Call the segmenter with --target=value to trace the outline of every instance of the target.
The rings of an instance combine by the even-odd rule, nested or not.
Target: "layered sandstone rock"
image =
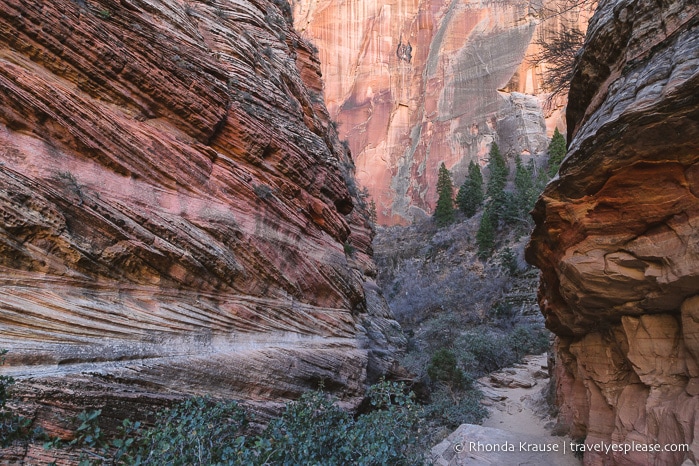
[[[295,27],[319,48],[325,85],[325,97],[331,116],[338,121],[341,137],[348,140],[356,159],[358,177],[376,202],[379,222],[386,224],[407,223],[416,215],[432,212],[436,199],[436,183],[439,165],[443,162],[453,173],[456,184],[463,182],[469,162],[474,160],[485,166],[491,142],[497,141],[506,155],[535,154],[545,150],[549,141],[539,99],[529,94],[542,94],[540,79],[541,67],[534,67],[528,58],[536,54],[538,47],[531,42],[549,36],[562,27],[585,27],[589,13],[579,7],[567,9],[562,14],[553,14],[562,2],[533,0],[493,1],[399,0],[380,2],[366,0],[318,1],[293,1]],[[559,111],[554,107],[548,123],[550,133],[557,124],[562,129]]]
[[[697,334],[699,316],[699,175],[699,7],[694,1],[603,1],[592,20],[569,96],[568,129],[573,138],[558,177],[546,188],[535,209],[536,228],[528,251],[528,259],[543,270],[539,300],[549,326],[556,334],[558,394],[562,418],[574,437],[585,437],[588,444],[603,442],[671,445],[688,444],[689,452],[587,453],[585,464],[696,464],[699,460],[699,345]]]
[[[0,5],[0,346],[10,350],[3,373],[17,377],[29,411],[56,433],[62,430],[56,411],[101,407],[113,417],[179,396],[197,394],[243,399],[266,407],[296,396],[321,382],[350,405],[359,401],[369,378],[390,369],[393,354],[402,337],[375,285],[367,214],[350,188],[352,163],[336,135],[322,101],[319,62],[307,44],[293,31],[288,5],[260,0],[248,2],[188,2],[177,0],[24,1],[8,0]]]

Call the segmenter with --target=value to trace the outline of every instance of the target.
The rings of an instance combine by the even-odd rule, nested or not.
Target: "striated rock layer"
[[[289,8],[263,0],[240,2],[188,2],[177,0],[57,0],[52,2],[8,0],[0,4],[0,347],[10,350],[2,373],[18,377],[21,394],[34,404],[25,408],[53,432],[62,432],[54,411],[101,407],[114,415],[183,395],[198,394],[243,399],[264,407],[295,397],[322,382],[351,406],[361,400],[366,382],[391,369],[392,355],[403,338],[375,285],[368,216],[353,191],[352,163],[334,131],[322,100],[319,62],[305,41],[293,31]]]
[[[589,13],[585,7],[566,8],[566,0],[457,1],[441,0],[394,0],[379,2],[367,0],[319,1],[302,0],[293,2],[295,27],[318,47],[325,81],[325,100],[332,117],[338,121],[341,137],[346,138],[356,157],[357,177],[377,204],[378,221],[383,224],[406,224],[415,216],[431,213],[436,202],[436,184],[439,165],[443,162],[453,173],[457,185],[463,182],[469,162],[473,160],[485,165],[491,143],[496,140],[505,154],[527,156],[545,151],[548,143],[547,130],[551,133],[556,125],[563,129],[559,109],[554,109],[545,123],[539,99],[530,94],[541,94],[541,66],[533,66],[529,59],[538,52],[535,40],[548,37],[562,28],[577,27],[584,30]]]
[[[561,417],[574,437],[586,437],[586,443],[688,444],[691,451],[637,451],[630,453],[586,453],[585,464],[697,464],[699,458],[699,182],[699,5],[693,1],[614,0],[601,2],[592,20],[569,95],[568,128],[572,141],[558,178],[549,184],[535,207],[536,228],[527,252],[529,261],[543,269],[539,298],[549,328],[557,334],[557,391]]]

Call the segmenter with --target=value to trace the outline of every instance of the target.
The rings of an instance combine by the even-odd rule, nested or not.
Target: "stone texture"
[[[102,407],[114,419],[185,395],[202,394],[246,400],[264,412],[322,382],[351,408],[361,400],[366,382],[393,369],[393,354],[404,338],[375,285],[368,217],[352,186],[352,163],[337,136],[322,100],[319,63],[310,46],[292,29],[290,11],[265,0],[246,2],[186,2],[178,0],[7,1],[0,5],[0,346],[10,350],[3,373],[19,378],[18,391],[49,432],[66,432],[64,411],[76,413],[86,407]]]
[[[529,261],[542,269],[539,300],[549,328],[558,335],[556,377],[561,419],[574,437],[587,436],[587,442],[690,444],[691,452],[585,454],[585,464],[695,464],[699,459],[697,436],[697,362],[696,313],[699,284],[699,208],[698,193],[699,151],[699,9],[695,1],[602,1],[592,19],[571,87],[567,115],[570,147],[558,177],[548,185],[535,207],[536,227],[526,254]]]
[[[298,30],[318,47],[326,85],[324,94],[331,116],[338,121],[340,136],[347,139],[356,159],[358,178],[376,202],[379,222],[383,224],[406,224],[417,215],[431,213],[436,202],[436,183],[439,164],[443,162],[453,173],[457,186],[463,182],[469,162],[474,159],[484,167],[491,143],[497,140],[504,154],[529,156],[544,151],[555,126],[564,127],[560,111],[566,102],[559,102],[549,111],[546,123],[537,96],[543,94],[540,82],[541,66],[534,67],[529,60],[538,50],[534,40],[575,24],[584,29],[591,12],[577,6],[558,15],[550,15],[562,2],[555,0],[471,1],[423,0],[393,0],[382,2],[364,0],[330,1],[294,1],[294,22]]]

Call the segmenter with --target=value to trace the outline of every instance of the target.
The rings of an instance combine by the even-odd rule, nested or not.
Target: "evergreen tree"
[[[557,127],[556,127],[548,149],[549,156],[548,167],[548,174],[551,179],[554,175],[555,176],[566,154],[566,141],[564,136],[559,132]]]
[[[377,223],[377,210],[375,201],[371,198],[368,209],[369,219],[373,226]]]
[[[438,226],[442,227],[450,223],[454,220],[454,212],[453,189],[451,174],[443,162],[440,166],[438,175],[437,188],[438,200],[434,215],[435,220]]]
[[[495,222],[492,213],[487,206],[482,217],[476,237],[476,241],[478,248],[478,254],[481,259],[485,259],[489,257],[495,245]]]
[[[478,165],[471,161],[469,165],[468,174],[457,195],[457,203],[459,207],[469,218],[474,215],[483,202],[483,179]]]
[[[542,189],[535,181],[534,177],[535,167],[533,158],[526,165],[522,163],[521,159],[518,155],[515,160],[516,164],[515,178],[514,176],[515,192],[507,194],[508,199],[505,208],[505,213],[504,218],[507,223],[512,224],[523,224],[527,226],[531,226],[531,220],[529,214],[533,207],[536,200]]]
[[[494,225],[497,225],[498,221],[502,218],[505,213],[507,202],[507,197],[504,191],[507,179],[508,171],[507,165],[496,143],[493,143],[490,150],[488,167],[490,172],[490,177],[487,184],[486,194],[490,199],[488,207]]]

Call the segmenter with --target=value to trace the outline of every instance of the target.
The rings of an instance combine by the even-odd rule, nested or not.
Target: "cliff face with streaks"
[[[575,437],[586,437],[586,443],[688,444],[691,451],[679,452],[586,453],[585,464],[696,464],[699,460],[699,202],[699,23],[699,6],[693,1],[614,0],[602,2],[592,20],[569,95],[568,130],[572,140],[558,178],[550,183],[535,207],[536,227],[527,253],[529,261],[543,269],[539,298],[549,328],[557,334],[557,391],[562,421]]]
[[[578,27],[584,31],[590,14],[587,7],[566,9],[562,0],[463,1],[431,0],[392,0],[385,2],[362,0],[335,1],[329,0],[299,0],[293,2],[295,28],[318,47],[325,85],[325,99],[331,116],[338,122],[341,138],[347,139],[356,159],[357,177],[376,203],[379,224],[406,224],[416,215],[430,214],[436,202],[436,183],[439,166],[443,161],[452,172],[457,185],[463,182],[469,162],[473,159],[484,166],[491,143],[497,141],[503,153],[512,157],[520,153],[524,158],[545,151],[554,127],[564,128],[561,111],[566,102],[558,102],[545,116],[542,110],[541,66],[534,66],[529,59],[538,52],[536,40],[548,37],[562,28]]]
[[[319,62],[305,41],[292,30],[289,7],[261,0],[243,3],[166,0],[59,0],[52,2],[9,0],[0,5],[0,346],[10,350],[3,373],[20,378],[19,391],[30,404],[25,408],[52,432],[62,432],[56,412],[103,406],[107,417],[193,393],[236,398],[267,408],[317,386],[320,380],[350,406],[360,401],[366,382],[391,369],[392,354],[403,339],[375,285],[368,217],[352,191],[352,164],[332,125],[322,99]]]

